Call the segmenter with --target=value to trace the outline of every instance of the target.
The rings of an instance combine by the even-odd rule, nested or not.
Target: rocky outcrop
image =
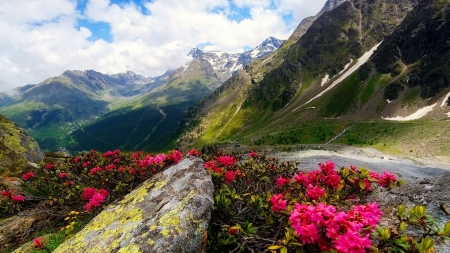
[[[25,215],[21,216],[17,215],[6,219],[0,222],[0,250],[6,250],[10,245],[10,244],[22,237],[26,232],[32,225],[36,220],[34,217]],[[5,251],[0,251],[3,252]]]
[[[378,71],[384,74],[389,73],[394,77],[406,70],[404,66],[408,66],[408,76],[405,81],[405,86],[414,87],[419,86],[421,91],[421,97],[427,99],[436,95],[444,89],[450,87],[450,6],[448,1],[438,0],[423,0],[414,8],[397,28],[392,35],[387,38],[380,46],[378,51],[374,56],[373,60]]]
[[[386,192],[382,192],[374,199],[380,206],[384,214],[381,223],[382,227],[395,227],[398,225],[397,212],[397,207],[400,205],[406,205],[408,209],[418,205],[426,206],[426,213],[436,220],[437,224],[441,227],[447,222],[450,221],[450,184],[448,183],[450,180],[450,175],[429,179],[423,179],[416,182],[412,182]],[[442,242],[438,240],[435,248],[436,252],[450,252],[450,247]],[[419,235],[419,231],[414,229],[413,227],[408,227],[407,234],[414,236]]]
[[[58,247],[54,252],[156,252],[201,252],[203,235],[209,222],[213,204],[213,193],[214,187],[208,172],[204,170],[200,159],[185,159],[178,164],[157,175],[144,183],[141,187],[133,191],[122,200],[110,205],[90,222],[82,231]]]
[[[0,116],[0,175],[7,171],[18,172],[25,167],[27,162],[35,162],[42,161],[44,156],[36,141],[27,135],[27,133],[16,124],[1,115]]]

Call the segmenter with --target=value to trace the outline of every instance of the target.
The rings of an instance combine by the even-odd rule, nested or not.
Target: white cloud
[[[116,73],[128,70],[147,76],[157,76],[169,69],[177,68],[189,60],[186,55],[193,46],[208,42],[208,48],[232,53],[242,51],[244,47],[255,47],[271,35],[285,40],[303,17],[317,13],[326,0],[313,1],[297,0],[156,0],[144,4],[148,15],[143,14],[142,7],[132,3],[118,5],[106,0],[89,0],[83,13],[76,9],[77,4],[76,0],[52,0],[50,5],[47,0],[0,0],[0,91],[32,83],[38,83],[49,77],[57,76],[66,70],[79,70],[92,69],[105,73]],[[80,17],[95,22],[106,22],[111,26],[112,43],[103,40],[89,41],[92,32],[84,27],[76,28]],[[239,21],[230,19],[230,14],[236,14],[236,6],[250,11],[250,16]],[[282,16],[292,14],[294,24],[287,23]]]

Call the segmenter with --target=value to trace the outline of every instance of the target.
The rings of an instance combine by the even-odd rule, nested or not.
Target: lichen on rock
[[[15,123],[0,115],[0,175],[7,171],[18,172],[24,168],[27,162],[35,162],[42,161],[44,156],[36,141],[27,135],[27,133]]]
[[[203,232],[206,228],[209,221],[213,204],[213,193],[214,187],[209,173],[203,169],[203,162],[199,159],[184,159],[178,164],[157,175],[129,194],[125,198],[110,205],[89,223],[83,230],[57,248],[54,252],[196,252],[200,251]]]

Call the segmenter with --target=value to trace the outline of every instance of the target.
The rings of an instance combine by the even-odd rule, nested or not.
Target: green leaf
[[[401,222],[400,225],[400,227],[401,231],[405,231],[407,227],[407,224],[405,222]]]
[[[283,247],[282,249],[281,247],[280,253],[288,253],[287,247]]]
[[[359,185],[361,189],[365,189],[366,187],[366,185],[364,181],[360,180],[359,183]]]
[[[284,246],[274,245],[273,246],[269,246],[268,249],[271,250],[276,250],[281,248]]]
[[[404,214],[406,209],[406,205],[400,205],[399,207],[398,205],[397,211],[399,216],[402,217],[403,217]]]
[[[448,222],[444,225],[444,234],[448,234],[446,235],[450,234],[450,221]]]

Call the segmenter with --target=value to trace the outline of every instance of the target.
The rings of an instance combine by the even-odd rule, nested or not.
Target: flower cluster
[[[6,197],[10,199],[15,202],[24,202],[25,200],[23,196],[19,195],[13,195],[12,191],[10,190],[4,190],[0,192],[1,195]]]
[[[89,211],[94,207],[99,207],[101,204],[107,198],[108,192],[106,189],[101,189],[97,191],[97,189],[93,188],[85,188],[82,196],[84,200],[89,200],[85,207],[86,210]]]
[[[376,203],[355,206],[347,213],[343,211],[338,212],[335,206],[322,203],[315,205],[307,205],[303,204],[296,204],[290,215],[289,219],[296,234],[300,239],[303,244],[309,244],[318,243],[322,251],[329,251],[332,249],[341,252],[363,253],[372,246],[368,235],[375,229],[376,225],[379,221],[382,214]]]

